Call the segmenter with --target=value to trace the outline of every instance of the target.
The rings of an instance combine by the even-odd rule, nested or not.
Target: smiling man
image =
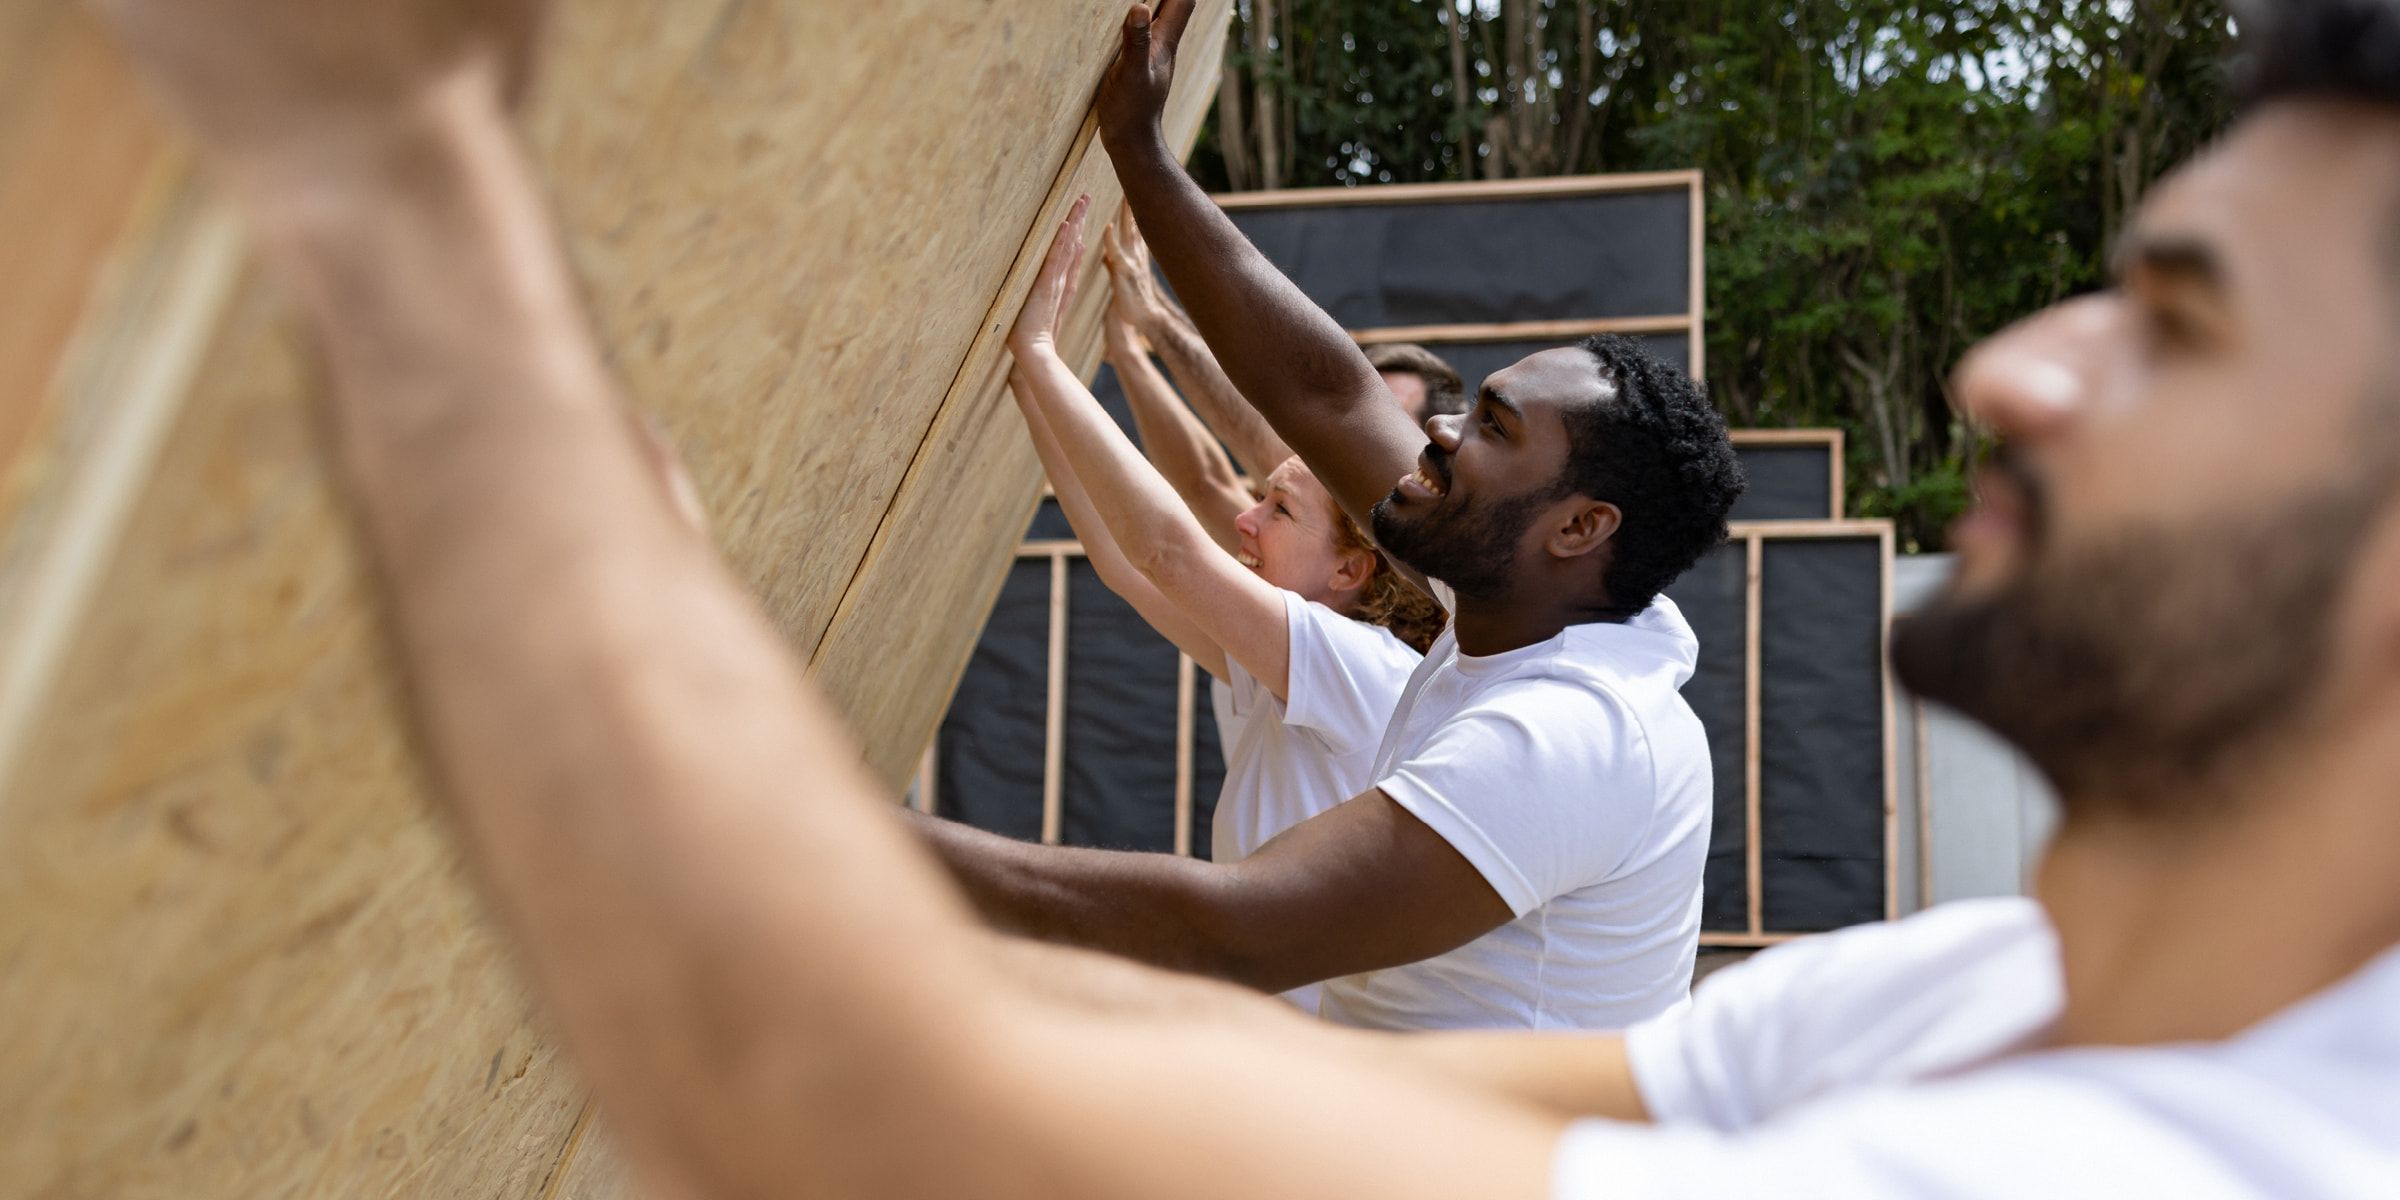
[[[1743,1196],[2335,1200],[2400,1195],[2400,363],[2400,0],[2284,0],[2246,21],[2255,107],[2226,141],[2144,202],[2116,290],[2035,317],[1977,350],[1956,383],[1965,412],[2009,441],[2017,457],[1960,536],[1964,568],[1948,597],[1900,631],[1896,659],[1910,679],[2016,737],[2063,787],[2069,815],[2030,899],[1966,904],[1779,948],[1711,978],[1688,1006],[1618,1035],[1372,1035],[1324,1027],[1241,991],[1092,954],[995,940],[910,838],[774,631],[676,505],[625,416],[503,105],[531,48],[527,4],[404,0],[329,10],[318,0],[118,0],[131,48],[254,218],[260,244],[307,313],[333,375],[329,425],[412,685],[404,694],[472,862],[546,1009],[654,1195],[1116,1200],[1331,1197],[1623,1200]],[[1132,21],[1113,85],[1145,65],[1148,26]]]
[[[1721,419],[1689,378],[1620,337],[1535,354],[1488,378],[1468,411],[1411,422],[1373,361],[1250,246],[1164,150],[1149,103],[1119,85],[1103,92],[1104,136],[1159,261],[1231,378],[1349,512],[1454,615],[1405,687],[1359,795],[1288,830],[1237,863],[1029,845],[928,818],[917,824],[987,917],[1002,929],[1276,990],[1323,981],[1319,1015],[1366,1029],[1617,1028],[1668,1010],[1689,993],[1712,808],[1712,773],[1704,731],[1678,691],[1696,666],[1697,640],[1661,590],[1726,535],[1725,516],[1744,484]],[[1169,5],[1159,19],[1167,32],[1189,11]]]

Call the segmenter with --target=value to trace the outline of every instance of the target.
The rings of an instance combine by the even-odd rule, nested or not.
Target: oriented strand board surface
[[[0,461],[0,1160],[0,1197],[614,1196],[626,1183],[598,1138],[582,1136],[584,1097],[538,1027],[415,772],[353,545],[309,432],[310,376],[277,296],[246,269],[222,212],[126,93],[121,67],[58,0],[16,0],[0,17],[0,100],[0,211],[75,215],[74,233],[0,225],[0,262],[45,262],[29,312],[72,314],[7,365]],[[1001,340],[1056,215],[1083,189],[1106,215],[1115,197],[1084,113],[1114,39],[1117,0],[1079,0],[1025,10],[951,0],[626,5],[568,2],[527,128],[619,371],[681,445],[730,558],[846,710],[887,777],[915,756],[947,696],[1039,481],[1001,389]],[[1188,143],[1212,82],[1214,36],[1195,33],[1174,132]],[[101,97],[108,156],[77,159],[55,116]],[[1096,260],[1075,335],[1090,356]]]

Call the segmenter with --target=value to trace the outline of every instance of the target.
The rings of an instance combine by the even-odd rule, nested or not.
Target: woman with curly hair
[[[1224,546],[1098,403],[1057,352],[1055,336],[1081,257],[1085,202],[1080,200],[1061,229],[1008,341],[1017,363],[1009,381],[1060,504],[1102,580],[1225,689],[1227,772],[1215,812],[1211,856],[1221,863],[1244,858],[1281,831],[1348,799],[1363,788],[1401,690],[1447,618],[1433,600],[1396,573],[1298,458],[1288,458],[1265,477],[1259,498],[1232,518]],[[1167,388],[1120,320],[1109,335],[1128,390]],[[1313,1012],[1315,988],[1285,994]]]

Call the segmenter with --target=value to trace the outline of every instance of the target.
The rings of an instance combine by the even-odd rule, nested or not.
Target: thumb
[[[1181,37],[1194,11],[1194,0],[1161,0],[1154,19],[1158,40],[1162,42],[1171,58],[1179,45]]]

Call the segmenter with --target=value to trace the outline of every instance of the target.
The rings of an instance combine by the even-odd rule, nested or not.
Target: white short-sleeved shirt
[[[2064,1003],[2055,935],[2032,900],[2009,899],[1949,904],[1897,923],[1859,928],[1781,947],[1713,976],[1686,1007],[1627,1033],[1634,1076],[1658,1126],[1582,1121],[1559,1142],[1552,1189],[1558,1200],[1766,1195],[1850,1200],[2173,1197],[2177,1200],[2317,1200],[2400,1196],[2400,950],[2388,951],[2347,980],[2226,1041],[2129,1048],[2037,1049]]]
[[[1366,791],[1375,754],[1402,689],[1422,657],[1383,627],[1362,623],[1284,590],[1289,666],[1284,700],[1229,658],[1227,692],[1227,771],[1213,817],[1211,858],[1220,863],[1246,858],[1276,834]],[[1317,989],[1314,985],[1285,993],[1286,998],[1310,1012],[1317,1011]]]
[[[1704,728],[1678,692],[1696,664],[1697,641],[1672,602],[1662,597],[1628,623],[1573,625],[1544,642],[1488,657],[1460,655],[1453,631],[1445,631],[1408,682],[1376,758],[1372,784],[1440,834],[1480,872],[1515,918],[1464,946],[1422,962],[1327,981],[1319,1013],[1330,1020],[1367,1028],[1621,1028],[1669,1009],[1687,996],[1697,943],[1702,875],[1712,812],[1712,773]]]

